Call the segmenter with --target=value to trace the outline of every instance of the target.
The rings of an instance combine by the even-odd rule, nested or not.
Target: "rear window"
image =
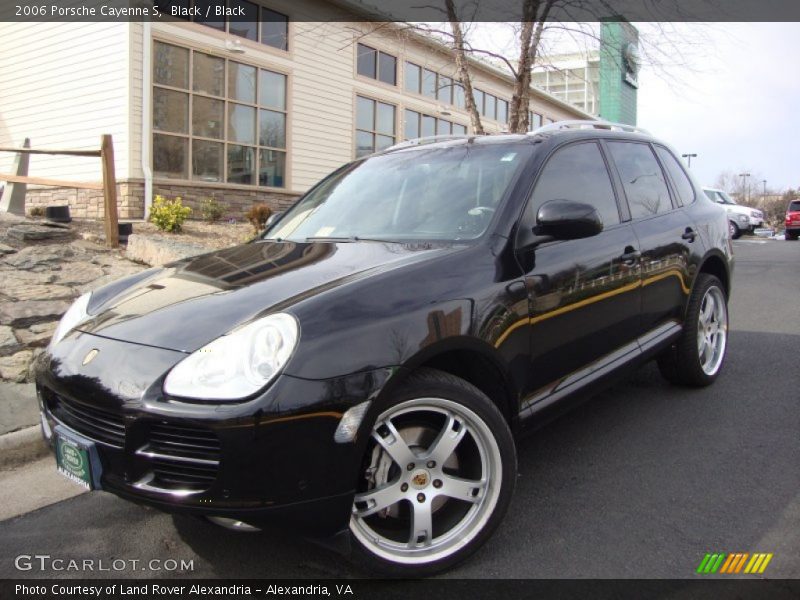
[[[800,211],[800,200],[796,200],[791,202],[788,209],[789,212]]]

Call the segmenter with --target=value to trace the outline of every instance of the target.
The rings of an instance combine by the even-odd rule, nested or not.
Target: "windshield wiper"
[[[306,242],[313,241],[332,242],[349,243],[363,241],[393,243],[391,240],[387,240],[375,238],[355,236],[344,236],[340,237],[332,236],[311,236],[306,238]]]

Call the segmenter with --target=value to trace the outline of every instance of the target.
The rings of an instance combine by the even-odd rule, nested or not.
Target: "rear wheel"
[[[719,374],[725,357],[727,345],[728,315],[726,296],[720,280],[715,276],[705,273],[700,273],[689,300],[684,323],[684,329],[678,341],[658,358],[658,366],[663,376],[672,383],[694,386],[706,386],[711,384]]]
[[[368,569],[391,575],[424,576],[443,570],[464,559],[483,544],[500,522],[509,504],[516,478],[516,453],[510,430],[499,410],[481,391],[460,378],[434,370],[424,369],[413,375],[375,420],[362,465],[350,523],[356,558]]]

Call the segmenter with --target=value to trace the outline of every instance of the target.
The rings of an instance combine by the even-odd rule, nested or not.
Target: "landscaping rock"
[[[6,356],[12,354],[23,348],[22,346],[15,336],[12,328],[3,324],[0,328],[0,356]]]
[[[49,284],[35,284],[18,281],[10,276],[3,285],[2,290],[3,294],[13,299],[20,300],[43,300],[66,299],[75,298],[78,294],[74,289],[63,285]]]
[[[21,224],[9,228],[7,232],[7,237],[21,241],[29,241],[52,240],[69,238],[73,236],[72,232],[68,229],[53,226],[53,224],[45,225]]]
[[[67,255],[67,248],[61,248],[57,246],[29,246],[12,255],[6,257],[5,264],[10,265],[19,269],[28,270],[38,266],[51,265],[63,260]]]
[[[105,275],[103,269],[95,265],[84,263],[74,263],[63,265],[61,270],[53,277],[59,284],[68,285],[75,285],[84,284],[99,279]]]
[[[0,357],[0,378],[10,381],[20,383],[24,382],[28,375],[29,367],[33,359],[34,355],[33,351],[29,350],[24,350],[7,357]]]
[[[12,303],[3,303],[0,307],[0,323],[17,328],[26,328],[34,324],[59,319],[69,308],[72,302],[65,300],[28,300]]]
[[[36,324],[27,329],[19,329],[15,331],[16,335],[20,343],[31,348],[40,347],[44,347],[48,345],[58,324],[57,320],[52,322]]]
[[[17,252],[18,251],[14,248],[5,244],[0,243],[0,255],[5,254],[12,254]]]
[[[3,382],[0,385],[0,435],[34,425],[39,423],[38,401],[36,397],[34,384],[26,384]]]
[[[128,259],[138,261],[153,266],[159,266],[185,258],[209,252],[209,248],[196,244],[181,242],[160,238],[146,237],[140,234],[131,234],[128,239],[126,255]]]

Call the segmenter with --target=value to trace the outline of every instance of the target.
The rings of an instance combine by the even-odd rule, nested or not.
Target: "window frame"
[[[598,148],[607,173],[618,212],[619,221],[613,225],[608,227],[604,226],[599,235],[627,224],[630,220],[626,199],[621,194],[618,182],[618,175],[601,138],[582,138],[561,143],[551,149],[543,159],[526,192],[526,197],[517,220],[520,225],[517,231],[522,232],[525,228],[530,229],[536,225],[536,214],[532,214],[528,209],[534,199],[534,193],[543,173],[552,159],[562,150],[574,145],[592,143]],[[545,243],[545,245],[567,242],[571,240],[553,240]]]
[[[203,48],[155,35],[151,40],[151,59],[155,68],[157,43],[172,46],[188,52],[188,76],[186,89],[158,83],[153,79],[150,85],[150,97],[151,107],[157,88],[184,93],[188,96],[188,133],[177,133],[156,129],[151,115],[149,130],[151,145],[149,161],[156,183],[205,187],[222,187],[243,190],[266,190],[285,193],[291,193],[291,137],[292,117],[290,113],[292,74],[284,69],[259,62],[243,62],[238,56],[234,58],[215,53],[213,49]],[[179,138],[186,141],[186,177],[169,177],[156,175],[155,154],[153,150],[156,135]],[[220,181],[210,181],[194,178],[194,141],[219,144],[222,148],[222,168]],[[197,53],[223,61],[222,95],[216,95],[203,91],[194,91],[194,58]],[[214,138],[207,135],[195,135],[193,130],[194,120],[194,97],[221,102],[223,106],[220,137]],[[255,183],[228,182],[228,146],[242,146],[253,149],[255,157]],[[231,61],[256,69],[255,102],[240,101],[229,95],[228,87]],[[241,105],[255,110],[255,138],[252,144],[229,139],[228,134],[230,106]],[[259,144],[260,110],[282,113],[285,117],[285,148]],[[262,150],[270,150],[284,154],[283,187],[259,185],[260,158]],[[260,71],[266,71],[285,77],[284,109],[260,104]]]
[[[697,201],[697,192],[693,181],[681,162],[671,150],[662,144],[652,143],[654,153],[662,169],[662,171],[667,177],[668,186],[673,194],[673,205],[679,207],[684,207],[693,204]],[[663,159],[659,154],[659,148],[668,154],[674,161],[688,182],[689,186],[692,191],[692,197],[690,201],[684,203],[679,193],[677,184],[674,181],[672,176]]]
[[[214,31],[225,36],[235,36],[235,39],[241,40],[245,43],[256,44],[257,48],[262,49],[266,48],[271,51],[275,51],[285,55],[291,52],[293,44],[291,43],[292,33],[292,25],[293,21],[290,14],[281,10],[277,10],[271,6],[267,6],[259,0],[243,0],[255,5],[258,9],[258,15],[256,21],[256,40],[251,39],[237,34],[230,31],[230,17],[225,16],[221,17],[221,21],[208,21],[211,22],[223,22],[223,28],[221,29],[193,17],[186,19],[186,21],[203,27],[209,30]],[[270,44],[264,43],[262,34],[263,12],[265,10],[286,18],[286,24],[285,47],[283,48]],[[222,0],[216,3],[222,6],[229,7],[228,0]],[[194,0],[187,0],[188,4],[190,8],[194,6]]]
[[[377,47],[360,42],[355,43],[355,59],[354,72],[356,77],[362,80],[373,82],[394,89],[399,87],[399,65],[400,61],[397,55],[384,51]],[[362,74],[359,70],[360,47],[366,48],[374,52],[375,60],[375,77],[368,75]],[[381,55],[389,57],[394,60],[394,84],[381,80]]]
[[[669,178],[659,160],[652,143],[648,141],[617,138],[604,138],[600,140],[607,156],[607,160],[611,168],[618,188],[618,196],[624,200],[624,205],[628,215],[628,220],[632,222],[639,222],[668,214],[680,208],[671,187]],[[607,145],[613,142],[618,143],[639,144],[647,147],[653,156],[661,172],[668,194],[670,201],[670,209],[649,215],[641,216],[634,216],[622,178],[610,147]]]
[[[377,136],[391,137],[376,129],[378,112],[377,107],[377,103],[388,105],[394,107],[393,132],[393,141],[392,145],[397,144],[398,134],[400,130],[399,113],[402,107],[391,101],[354,90],[353,99],[352,157],[355,161],[364,157],[358,155],[358,145],[357,140],[359,131],[371,134],[373,137],[373,151],[363,156],[368,156],[378,151],[376,142]],[[358,127],[358,102],[359,98],[366,100],[372,101],[374,105],[372,129],[369,130]]]
[[[450,123],[450,135],[461,135],[463,134],[452,134],[453,126],[463,127],[465,131],[463,135],[468,135],[469,126],[454,120],[448,118],[444,118],[434,115],[429,112],[411,107],[407,105],[402,105],[403,113],[401,126],[402,136],[402,141],[406,141],[410,139],[416,139],[422,137],[428,137],[422,135],[422,119],[425,117],[434,119],[435,123],[433,135],[449,135],[438,133],[440,122]],[[408,112],[416,114],[418,136],[411,138],[406,137],[407,114]]]

